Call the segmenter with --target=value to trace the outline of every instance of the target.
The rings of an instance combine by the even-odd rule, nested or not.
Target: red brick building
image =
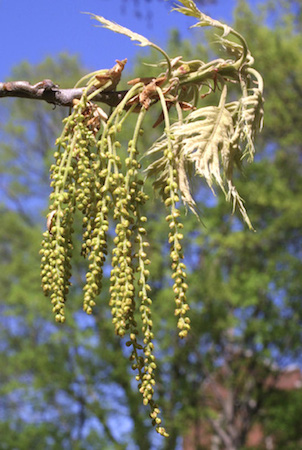
[[[189,431],[184,437],[183,444],[183,450],[225,450],[226,448],[221,442],[220,438],[217,435],[213,436],[213,429],[209,420],[205,419],[200,419]],[[302,372],[298,367],[289,367],[281,372],[277,375],[269,376],[265,382],[265,387],[285,391],[290,391],[302,388]],[[256,422],[251,427],[247,434],[245,445],[246,448],[250,448],[268,450],[274,450],[274,436],[265,436],[261,422]],[[227,400],[229,393],[227,389],[220,384],[211,382],[203,390],[207,393],[203,396],[206,401],[205,407],[209,406],[219,413],[219,409],[218,402],[215,400],[218,396],[223,399]],[[302,437],[302,417],[301,419],[301,439]]]

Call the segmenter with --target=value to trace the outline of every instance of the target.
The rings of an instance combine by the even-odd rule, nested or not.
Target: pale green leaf
[[[255,152],[254,142],[256,134],[261,131],[263,124],[263,99],[261,91],[258,89],[252,89],[252,94],[242,98],[238,101],[226,104],[226,108],[230,111],[236,123],[235,131],[232,140],[233,145],[239,146],[241,141],[246,143],[246,147],[243,153],[244,157],[247,153],[252,160]]]
[[[199,19],[199,22],[192,27],[203,27],[208,26],[217,27],[224,30],[223,36],[225,36],[229,34],[232,29],[228,26],[217,20],[215,20],[200,11],[192,0],[178,0],[183,6],[176,5],[174,9],[176,11],[188,16],[191,16]]]
[[[128,36],[131,40],[136,41],[138,41],[140,46],[144,47],[147,46],[152,46],[156,45],[154,44],[146,38],[143,36],[139,34],[134,32],[129,29],[109,20],[101,16],[97,15],[91,14],[92,18],[93,18],[102,24],[104,28],[106,28],[114,32]]]
[[[227,199],[233,202],[233,209],[237,205],[245,221],[252,230],[252,227],[244,206],[243,201],[239,195],[233,183],[233,170],[238,158],[239,147],[233,144],[234,127],[232,114],[227,108],[220,106],[210,106],[195,110],[188,115],[184,123],[174,123],[170,129],[173,145],[173,150],[178,178],[178,185],[183,201],[192,211],[196,213],[196,204],[191,193],[189,170],[193,167],[197,175],[204,177],[209,186],[213,191],[213,182],[217,183],[226,195]],[[168,140],[165,133],[150,149],[147,155],[154,155],[158,158],[146,168],[148,176],[157,177],[154,187],[161,188],[168,176],[168,161],[164,155],[164,151],[168,146]]]

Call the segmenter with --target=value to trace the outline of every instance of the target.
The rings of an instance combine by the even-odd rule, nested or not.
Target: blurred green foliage
[[[40,289],[38,251],[45,222],[42,211],[48,194],[48,168],[52,158],[54,140],[59,133],[62,111],[49,106],[22,100],[1,100],[1,206],[0,249],[1,259],[0,282],[1,308],[0,347],[1,361],[0,384],[0,415],[1,449],[47,448],[52,449],[128,449],[175,448],[192,423],[207,423],[213,426],[213,419],[217,418],[217,399],[209,401],[207,386],[213,377],[225,385],[233,397],[233,420],[247,413],[245,427],[237,427],[237,448],[243,448],[249,429],[260,419],[266,434],[275,436],[276,448],[301,448],[301,437],[298,423],[301,416],[301,392],[285,393],[269,389],[264,382],[268,375],[290,363],[300,364],[302,308],[301,303],[302,201],[301,120],[302,58],[301,53],[302,37],[296,33],[294,24],[287,20],[286,34],[280,27],[268,27],[242,3],[236,13],[236,26],[246,38],[255,57],[256,68],[263,74],[265,82],[265,127],[256,145],[257,153],[255,162],[245,169],[243,178],[236,180],[257,233],[247,231],[218,192],[216,198],[201,184],[197,184],[195,192],[204,226],[190,213],[184,218],[186,262],[190,268],[188,297],[191,307],[192,331],[185,342],[179,342],[175,328],[174,306],[169,287],[170,274],[163,206],[155,200],[146,213],[150,218],[148,232],[150,243],[151,276],[155,310],[154,325],[156,352],[159,366],[157,378],[161,403],[170,437],[168,441],[153,435],[126,360],[124,347],[114,333],[107,302],[106,285],[93,316],[88,318],[81,310],[81,288],[84,281],[83,262],[79,256],[76,260],[67,323],[62,326],[54,324],[49,306]],[[70,86],[84,73],[75,59],[63,56],[34,68],[24,65],[15,71],[12,78],[33,81],[50,78],[64,87]],[[206,50],[202,46],[180,41],[175,31],[169,45],[171,51],[187,60],[197,53],[206,59]],[[156,133],[149,122],[141,144],[147,148]],[[228,418],[222,404],[220,427],[230,435]],[[134,70],[135,76],[143,76],[144,70],[140,60]]]

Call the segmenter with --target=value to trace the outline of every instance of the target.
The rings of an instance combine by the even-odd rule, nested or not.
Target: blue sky
[[[42,62],[47,55],[55,55],[63,51],[79,55],[81,60],[89,70],[93,70],[110,67],[114,64],[115,59],[122,59],[126,57],[132,61],[138,48],[127,38],[93,26],[95,22],[91,20],[89,16],[81,13],[85,11],[104,16],[121,24],[147,37],[160,45],[165,45],[171,28],[178,27],[181,31],[181,36],[188,37],[190,32],[187,28],[194,23],[194,19],[187,17],[175,12],[169,12],[171,6],[163,0],[140,0],[140,10],[153,13],[152,28],[144,17],[140,19],[135,16],[135,8],[132,0],[32,0],[28,2],[21,0],[0,0],[0,36],[1,48],[0,81],[8,79],[12,68],[25,60],[35,64]],[[237,0],[217,0],[216,4],[204,7],[203,11],[215,18],[220,19],[230,23],[232,19],[232,12]],[[256,0],[250,3],[257,3]]]

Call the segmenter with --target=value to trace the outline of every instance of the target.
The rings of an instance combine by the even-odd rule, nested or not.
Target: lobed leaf
[[[143,36],[139,34],[134,32],[127,28],[109,20],[101,16],[89,13],[87,13],[91,15],[93,19],[97,20],[98,22],[102,23],[103,27],[108,29],[114,32],[128,36],[131,40],[136,41],[138,41],[140,46],[144,47],[147,46],[154,46],[154,44],[146,38]]]
[[[252,230],[252,227],[242,200],[233,183],[233,170],[240,157],[240,149],[234,139],[235,130],[232,113],[225,106],[209,106],[195,110],[188,115],[184,123],[175,122],[171,127],[170,131],[173,138],[173,149],[178,177],[178,186],[184,203],[196,214],[196,205],[191,193],[189,169],[194,168],[195,174],[205,178],[206,182],[213,191],[213,182],[217,183],[226,195],[227,199],[233,201],[233,209],[237,205],[245,221]],[[148,176],[158,176],[153,186],[160,189],[167,178],[169,165],[164,153],[169,142],[165,133],[148,151],[147,155],[156,155],[157,159],[146,169]]]

